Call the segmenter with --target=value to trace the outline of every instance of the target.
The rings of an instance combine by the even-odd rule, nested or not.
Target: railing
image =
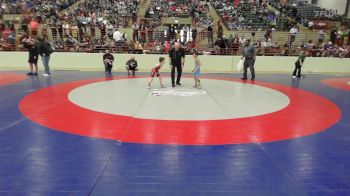
[[[69,45],[65,44],[57,46],[53,45],[55,52],[65,52],[88,53],[102,53],[108,49],[113,53],[130,54],[167,54],[167,50],[161,47],[146,47],[142,49],[136,49],[131,45],[121,43],[119,46],[95,45],[84,44],[78,45]],[[295,48],[283,47],[261,47],[256,49],[257,56],[298,56],[299,50]],[[307,56],[312,57],[333,57],[350,58],[350,50],[341,51],[337,50],[310,49],[309,49],[307,51]],[[241,46],[234,48],[227,48],[223,49],[217,48],[196,48],[201,54],[206,55],[217,55],[240,56],[242,52]],[[11,44],[7,43],[0,45],[0,51],[28,51],[22,44]],[[185,48],[185,54],[190,55],[192,50],[191,48]]]

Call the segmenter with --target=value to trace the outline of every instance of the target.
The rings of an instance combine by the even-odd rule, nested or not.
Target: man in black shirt
[[[181,79],[182,71],[185,61],[185,54],[183,49],[181,48],[179,43],[177,41],[174,46],[169,52],[169,57],[171,70],[172,86],[173,87],[175,87],[175,67],[177,71],[177,78],[176,83],[177,85],[181,85],[180,81]]]
[[[106,50],[104,55],[103,56],[103,61],[105,66],[105,70],[106,74],[111,74],[112,69],[114,60],[114,56],[111,54],[110,54],[109,50]]]
[[[41,37],[39,40],[39,53],[42,59],[43,64],[45,69],[45,73],[41,75],[47,77],[51,75],[50,70],[49,64],[50,56],[51,55],[53,51],[50,44],[43,39]]]
[[[128,72],[128,75],[130,75],[130,71],[132,71],[132,74],[135,75],[135,71],[139,70],[137,68],[138,65],[137,61],[136,61],[134,56],[132,56],[131,59],[129,59],[126,63],[126,68]]]
[[[336,28],[333,28],[330,33],[330,39],[332,42],[332,44],[335,44],[336,43],[337,33]]]

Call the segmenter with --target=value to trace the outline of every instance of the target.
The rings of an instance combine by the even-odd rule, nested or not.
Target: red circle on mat
[[[18,82],[25,80],[28,77],[22,74],[6,73],[6,72],[4,73],[0,73],[0,86],[3,86],[17,83]]]
[[[350,91],[350,87],[349,82],[350,82],[350,78],[335,78],[331,79],[327,79],[320,81],[324,84],[330,87],[342,90],[349,91]]]
[[[27,96],[20,102],[19,107],[22,113],[29,119],[43,126],[65,132],[73,134],[98,138],[117,140],[124,142],[151,144],[207,145],[238,144],[246,143],[278,141],[296,138],[313,134],[325,130],[337,122],[341,118],[341,113],[338,107],[330,101],[318,95],[299,89],[271,83],[261,82],[246,82],[277,90],[288,96],[290,100],[290,104],[282,110],[264,115],[244,118],[221,120],[192,121],[166,120],[158,120],[140,119],[127,116],[108,114],[94,111],[80,107],[72,103],[68,98],[69,92],[78,87],[89,84],[109,80],[127,79],[127,77],[116,77],[108,79],[91,79],[65,83],[42,89]],[[202,77],[208,79],[224,80],[235,82],[240,82],[242,81],[229,78]]]

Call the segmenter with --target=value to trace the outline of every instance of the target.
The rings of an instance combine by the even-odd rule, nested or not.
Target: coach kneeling
[[[105,70],[106,74],[111,74],[113,66],[114,58],[114,56],[108,51],[110,50],[106,50],[104,55],[103,56],[103,61],[105,66]]]

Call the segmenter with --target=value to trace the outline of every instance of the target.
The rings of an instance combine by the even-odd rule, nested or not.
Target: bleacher
[[[263,5],[248,3],[246,0],[238,5],[237,9],[234,5],[223,0],[219,0],[211,3],[212,7],[216,10],[218,14],[221,18],[226,26],[230,30],[251,30],[256,31],[261,30],[265,30],[271,27],[273,27],[280,31],[287,30],[289,25],[288,23],[289,21],[285,18],[277,15],[272,11],[267,9],[267,7]],[[245,19],[241,21],[238,21],[240,16]]]
[[[280,4],[280,0],[270,0],[269,3],[270,5],[279,10],[283,12],[282,13],[287,15],[287,16],[295,18],[293,17],[292,10],[295,9],[297,10],[297,14],[298,22],[300,22],[299,18],[300,19],[304,18],[308,20],[315,20],[324,19],[333,20],[344,19],[344,17],[339,15],[337,11],[338,10],[328,10],[324,8],[318,7],[317,5],[313,4],[309,4],[299,0],[290,0],[287,4],[283,6]]]
[[[185,0],[181,1],[172,1],[168,4],[163,2],[162,7],[158,9],[159,0],[150,0],[150,7],[154,6],[159,11],[159,15],[155,17],[140,19],[140,26],[147,26],[139,31],[139,37],[144,34],[143,40],[141,42],[146,50],[151,51],[155,49],[158,42],[172,41],[169,36],[165,36],[165,29],[162,23],[166,18],[163,21],[156,18],[166,16],[183,16],[180,14],[191,14],[193,21],[197,21],[198,34],[195,45],[197,49],[210,50],[214,48],[212,44],[208,44],[208,36],[205,35],[206,27],[214,18],[203,22],[204,16],[215,16],[214,33],[214,43],[216,40],[217,30],[216,25],[218,20],[222,19],[227,28],[233,22],[239,22],[240,27],[224,29],[224,34],[227,38],[231,34],[258,42],[262,42],[268,38],[265,37],[266,29],[273,27],[271,40],[270,42],[281,47],[288,43],[290,38],[289,30],[292,20],[286,17],[282,17],[272,9],[263,5],[252,4],[243,1],[237,8],[233,8],[224,0],[211,2],[210,13],[199,7],[198,17],[196,12],[192,12],[195,4],[195,1],[190,2]],[[129,6],[125,4],[128,9],[123,11],[124,5],[120,7],[108,6],[109,0],[85,0],[80,6],[65,12],[61,18],[66,18],[71,24],[68,31],[78,42],[76,46],[68,46],[65,44],[67,37],[60,29],[63,24],[53,23],[41,25],[37,32],[39,36],[45,34],[47,39],[51,42],[57,45],[58,51],[70,52],[100,52],[109,47],[113,52],[126,53],[133,51],[133,44],[128,42],[123,43],[120,42],[116,43],[112,38],[107,36],[108,29],[101,27],[104,22],[100,19],[95,23],[90,20],[91,13],[97,13],[97,18],[103,16],[103,19],[108,21],[113,19],[118,22],[113,24],[113,28],[109,30],[113,32],[118,28],[128,35],[128,41],[132,39],[132,31],[128,25],[132,12],[139,9],[137,7]],[[302,30],[297,35],[292,47],[297,47],[308,42],[310,39],[314,43],[318,42],[319,35],[317,31]],[[24,50],[19,40],[23,33],[20,29],[16,28],[16,33],[20,35],[16,37],[17,41],[15,45],[11,45],[2,43],[2,50]],[[226,49],[218,53],[230,55],[238,54],[240,44],[234,47]],[[272,54],[280,55],[278,49],[271,47],[266,47],[262,53],[261,49],[259,55]],[[174,12],[170,5],[182,5],[184,9],[179,13]],[[235,21],[236,17],[242,15],[245,20]],[[123,2],[134,4],[133,0],[124,0]],[[85,21],[82,26],[74,25],[77,21],[81,23]],[[274,18],[270,18],[269,14],[274,15]],[[251,36],[254,31],[255,37]],[[156,52],[161,53],[158,49]],[[225,8],[225,4],[229,5]]]
[[[145,15],[146,18],[156,19],[160,19],[159,20],[163,17],[175,17],[186,18],[190,17],[190,13],[191,5],[190,7],[191,1],[189,0],[172,0],[168,1],[158,0],[151,0],[149,8],[147,8]]]

